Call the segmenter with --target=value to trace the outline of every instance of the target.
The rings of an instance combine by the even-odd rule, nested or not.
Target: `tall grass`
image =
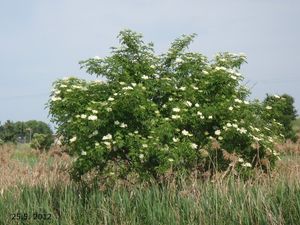
[[[21,224],[58,224],[65,225],[80,224],[84,225],[113,224],[126,224],[130,225],[145,224],[198,224],[211,225],[216,224],[220,225],[251,224],[299,224],[300,218],[300,158],[298,154],[286,155],[278,165],[276,170],[269,176],[258,176],[255,180],[245,181],[230,177],[222,180],[212,180],[202,181],[194,179],[183,179],[179,182],[172,181],[160,185],[156,183],[142,183],[134,185],[125,185],[121,182],[101,190],[98,186],[88,186],[76,184],[69,181],[67,175],[63,175],[58,166],[67,161],[63,155],[53,153],[37,153],[37,164],[26,167],[25,171],[32,171],[36,172],[44,166],[38,178],[28,174],[17,175],[25,168],[24,162],[18,163],[18,158],[14,157],[15,152],[8,147],[0,151],[0,158],[4,163],[0,164],[1,173],[0,182],[0,224],[6,225]],[[51,167],[47,163],[50,157],[53,161]],[[46,217],[38,219],[33,217],[38,215]],[[51,216],[50,220],[47,219],[47,214]]]
[[[149,186],[139,186],[129,189],[120,187],[104,191],[96,189],[82,189],[75,185],[59,186],[52,187],[48,189],[40,186],[31,187],[27,186],[19,186],[6,192],[1,196],[0,207],[0,224],[17,224],[21,222],[25,224],[64,224],[68,225],[75,224],[150,224],[205,224],[209,225],[216,224],[245,224],[298,224],[300,220],[300,185],[282,181],[271,185],[251,185],[229,180],[225,183],[219,184],[207,182],[198,184],[192,188],[185,186],[180,187],[160,186],[153,184]],[[11,213],[19,213],[32,215],[36,213],[48,213],[52,216],[50,220],[12,220]]]

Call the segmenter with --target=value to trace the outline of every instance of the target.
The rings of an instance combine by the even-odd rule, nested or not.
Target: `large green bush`
[[[264,116],[267,110],[259,101],[247,101],[249,90],[241,84],[243,77],[238,70],[247,58],[242,54],[220,53],[212,60],[199,53],[185,51],[195,35],[184,36],[174,41],[168,51],[161,55],[155,55],[152,44],[144,44],[141,35],[129,30],[125,30],[119,33],[120,47],[112,48],[112,55],[104,58],[95,57],[81,62],[81,66],[86,69],[88,73],[104,77],[105,81],[88,81],[71,77],[55,81],[49,104],[53,122],[57,123],[57,131],[62,137],[62,143],[68,147],[70,153],[77,156],[73,166],[73,177],[78,178],[92,170],[105,175],[120,177],[125,177],[132,173],[145,177],[157,178],[170,173],[188,173],[195,170],[200,171],[233,169],[247,172],[256,167],[267,169],[274,163],[278,156],[273,147],[281,128],[280,124],[274,120],[266,120]]]

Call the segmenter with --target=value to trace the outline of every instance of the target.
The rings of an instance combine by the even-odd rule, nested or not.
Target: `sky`
[[[40,120],[49,123],[48,111],[45,107],[54,81],[60,78],[72,75],[84,79],[97,79],[80,69],[78,61],[97,56],[104,57],[110,55],[110,47],[118,45],[117,34],[124,29],[131,29],[143,34],[145,42],[154,42],[157,55],[167,50],[171,42],[182,35],[195,33],[198,35],[190,47],[190,51],[197,51],[211,58],[217,53],[227,51],[237,53],[242,52],[246,54],[248,63],[243,66],[242,70],[247,86],[251,88],[252,93],[251,98],[263,99],[267,93],[274,94],[281,94],[286,93],[294,97],[296,108],[300,115],[300,75],[299,71],[300,59],[300,0],[294,0],[154,0],[87,0],[83,1],[75,0],[48,0],[43,1],[33,0],[22,1],[12,0],[8,1],[0,0],[0,121],[13,120],[13,121]]]

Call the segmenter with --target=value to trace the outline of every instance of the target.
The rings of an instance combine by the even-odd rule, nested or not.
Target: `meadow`
[[[79,224],[177,224],[252,224],[298,224],[300,220],[300,142],[295,144],[290,142],[277,146],[281,153],[281,160],[277,162],[276,169],[270,174],[263,174],[258,172],[254,179],[245,181],[229,174],[225,179],[223,175],[218,173],[215,177],[208,179],[183,178],[179,181],[171,180],[162,184],[153,182],[134,184],[123,182],[116,182],[111,186],[93,185],[89,186],[72,182],[67,171],[73,159],[56,147],[47,152],[30,149],[28,145],[4,145],[0,147],[0,224],[60,224],[64,225]]]

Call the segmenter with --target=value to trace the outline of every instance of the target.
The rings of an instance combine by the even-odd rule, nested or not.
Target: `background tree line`
[[[54,138],[53,137],[53,132],[49,125],[41,121],[31,120],[25,122],[21,121],[15,122],[8,120],[2,125],[0,121],[0,142],[4,143],[8,142],[15,143],[19,142],[20,143],[30,143],[32,147],[37,148],[48,149],[53,142]]]

